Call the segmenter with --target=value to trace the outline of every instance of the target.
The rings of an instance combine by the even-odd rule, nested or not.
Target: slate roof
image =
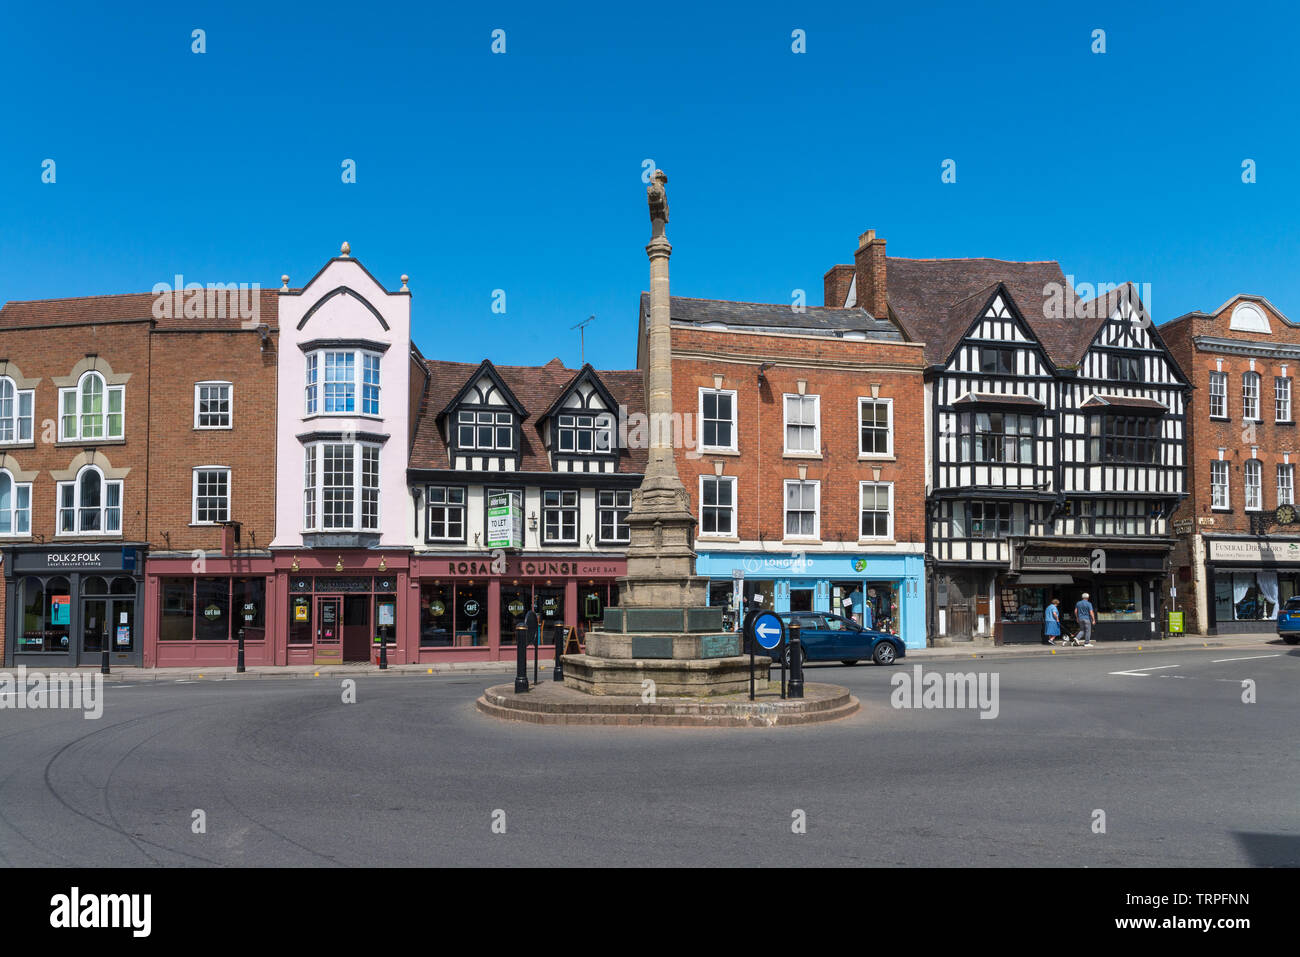
[[[1140,397],[1104,394],[1094,394],[1083,403],[1080,408],[1095,408],[1106,407],[1129,408],[1164,412],[1168,412],[1168,407],[1159,401]]]
[[[767,304],[671,296],[670,301],[671,321],[701,325],[719,323],[729,327],[745,328],[749,327],[777,331],[791,330],[806,334],[834,336],[848,332],[863,333],[869,338],[904,342],[904,338],[895,325],[886,318],[876,318],[864,309],[806,306],[804,313],[795,312],[789,304]],[[649,321],[649,294],[643,291],[640,304],[642,320]]]
[[[573,382],[581,370],[568,368],[557,357],[543,366],[492,366],[530,414],[522,423],[520,470],[526,472],[552,472],[551,464],[541,433],[542,410],[548,409]],[[439,415],[479,369],[482,364],[425,359],[429,378],[419,409],[409,467],[417,469],[449,469],[453,467]],[[642,373],[638,370],[594,370],[596,375],[619,404],[626,407],[628,415],[646,412]],[[617,469],[621,473],[644,473],[648,460],[648,450],[643,448],[622,451]]]
[[[7,302],[0,309],[0,328],[32,326],[52,326],[89,323],[99,324],[154,318],[154,305],[159,297],[152,292],[70,298]],[[226,298],[226,315],[222,318],[216,309],[201,317],[185,318],[184,309],[190,297],[183,297],[180,303],[172,302],[172,318],[157,319],[158,330],[196,330],[229,331],[242,329],[242,321],[238,314],[238,301]],[[257,290],[255,294],[259,312],[258,320],[276,329],[278,314],[278,288]],[[196,292],[193,301],[202,302],[204,313],[208,312],[208,298],[205,294],[200,300]],[[226,296],[239,296],[237,291]]]
[[[1002,393],[968,392],[963,395],[953,402],[953,406],[964,405],[992,404],[1009,405],[1021,405],[1042,408],[1045,404],[1032,396],[1020,394]]]

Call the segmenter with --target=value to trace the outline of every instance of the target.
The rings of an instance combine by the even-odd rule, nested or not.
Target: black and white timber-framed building
[[[865,233],[853,267],[836,266],[826,279],[829,294],[834,270],[845,270],[844,304],[862,303],[876,315],[887,309],[911,338],[926,343],[927,549],[927,603],[931,643],[977,640],[1014,643],[1040,642],[1045,606],[1055,596],[1068,620],[1081,593],[1088,592],[1098,614],[1097,640],[1143,638],[1161,630],[1173,545],[1168,519],[1186,495],[1186,415],[1191,386],[1152,324],[1137,288],[1129,284],[1082,300],[1056,262],[1016,262],[985,259],[921,260],[886,258],[883,241]]]

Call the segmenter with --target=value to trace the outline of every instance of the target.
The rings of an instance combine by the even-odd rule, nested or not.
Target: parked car
[[[905,656],[905,646],[899,635],[866,629],[854,621],[835,614],[812,612],[788,612],[779,615],[788,630],[792,621],[799,621],[802,661],[840,661],[845,664],[856,664],[859,660],[870,659],[880,665],[893,665],[896,660]],[[787,666],[790,664],[788,644],[784,652]]]
[[[1300,643],[1300,595],[1288,599],[1279,610],[1277,618],[1277,633],[1287,644],[1295,644]]]

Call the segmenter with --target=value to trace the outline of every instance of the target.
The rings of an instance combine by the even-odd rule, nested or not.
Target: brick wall
[[[857,543],[859,526],[859,481],[873,481],[872,465],[880,466],[880,481],[894,483],[894,541],[924,542],[924,449],[922,359],[920,347],[898,343],[862,342],[828,338],[746,334],[672,328],[674,410],[699,415],[699,388],[714,388],[714,375],[723,375],[722,388],[737,391],[738,455],[707,453],[694,459],[678,451],[678,471],[691,497],[693,513],[699,518],[699,475],[714,475],[715,463],[722,462],[725,475],[737,476],[738,538],[779,543],[784,539],[784,479],[797,479],[799,466],[807,466],[807,479],[821,481],[821,541]],[[784,393],[797,394],[799,379],[806,379],[806,394],[821,395],[821,460],[784,455]],[[893,399],[894,457],[881,461],[859,461],[858,397],[871,397],[871,383],[878,383],[880,397]],[[756,375],[761,361],[777,362],[764,372],[766,383],[760,388]]]
[[[221,549],[221,527],[192,525],[193,468],[204,464],[230,468],[230,520],[242,523],[240,549],[266,548],[274,533],[276,454],[276,335],[271,335],[264,351],[255,331],[224,332],[158,332],[153,337],[153,371],[149,507],[148,524],[151,543],[157,549],[201,549],[212,552]],[[204,381],[232,382],[232,429],[199,429],[195,427],[195,384]]]

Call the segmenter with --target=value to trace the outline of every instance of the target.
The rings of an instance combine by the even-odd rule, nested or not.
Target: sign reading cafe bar
[[[523,545],[523,510],[519,491],[510,491],[491,495],[488,499],[487,528],[487,545],[491,548],[510,548],[521,549]]]

